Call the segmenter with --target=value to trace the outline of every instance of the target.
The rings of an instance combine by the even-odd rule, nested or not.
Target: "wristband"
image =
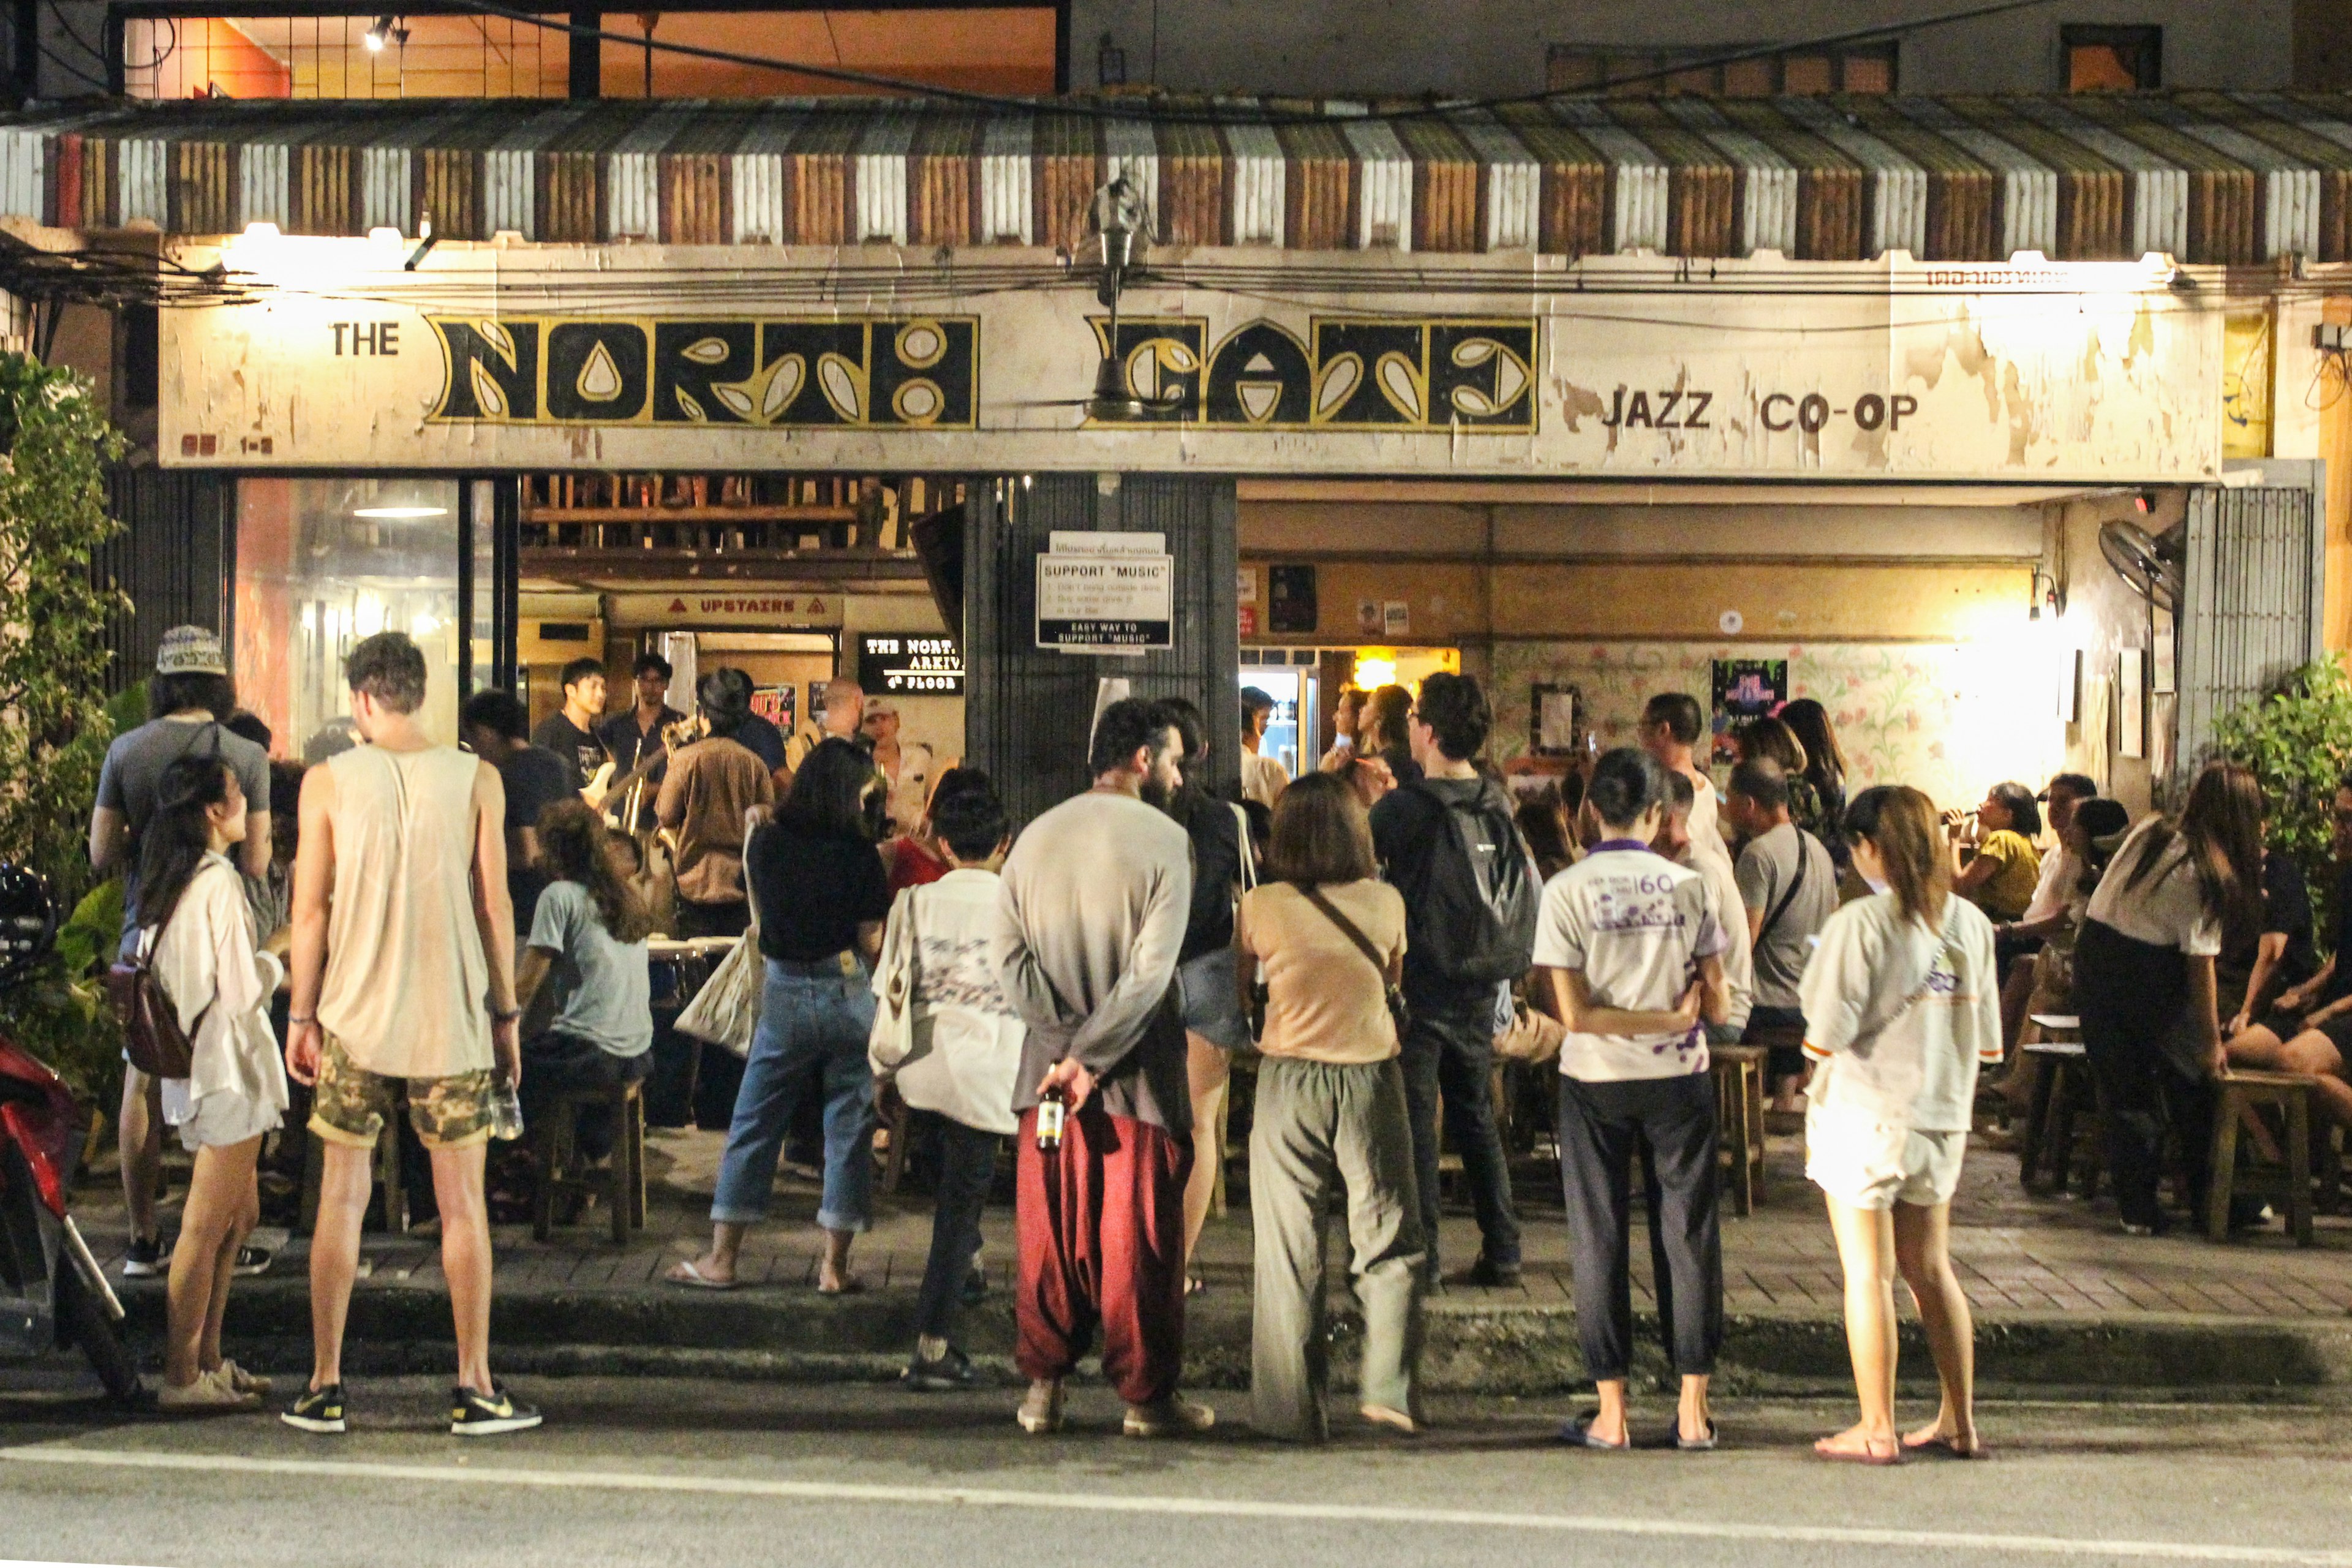
[[[288,1020],[289,1026],[307,1026],[315,1025],[317,1021],[315,1016],[296,1016],[289,1014]]]
[[[493,1023],[503,1023],[515,1021],[522,1016],[522,1010],[519,1008],[501,1011],[494,1008],[490,1011]]]

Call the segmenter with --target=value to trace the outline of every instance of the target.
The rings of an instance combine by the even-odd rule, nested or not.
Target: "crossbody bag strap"
[[[1380,975],[1384,984],[1387,983],[1388,966],[1379,950],[1353,921],[1349,919],[1315,886],[1297,883],[1301,894],[1321,912],[1349,939]]]
[[[1239,805],[1227,804],[1235,819],[1237,830],[1237,857],[1242,891],[1245,894],[1257,887],[1258,881],[1254,852],[1251,842],[1247,814]]]
[[[1806,838],[1803,829],[1795,829],[1797,836],[1796,874],[1781,898],[1767,916],[1759,931],[1753,945],[1760,949],[1803,887],[1807,870]]]

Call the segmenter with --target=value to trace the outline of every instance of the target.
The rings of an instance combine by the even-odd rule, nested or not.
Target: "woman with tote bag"
[[[937,1114],[940,1154],[932,1236],[917,1303],[915,1352],[900,1380],[917,1392],[947,1391],[972,1386],[977,1376],[968,1356],[952,1342],[955,1311],[982,1245],[982,1225],[1002,1140],[1017,1129],[1012,1103],[1025,1028],[1004,994],[988,953],[996,923],[1001,885],[998,872],[1011,839],[1005,811],[984,771],[961,768],[950,771],[937,784],[928,820],[950,869],[939,880],[901,891],[893,905],[874,984],[877,1008],[868,1052],[872,1070],[911,1109]]]

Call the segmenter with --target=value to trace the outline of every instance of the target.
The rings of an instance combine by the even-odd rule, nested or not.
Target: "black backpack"
[[[1538,888],[1507,801],[1490,783],[1473,801],[1457,803],[1421,782],[1409,786],[1436,807],[1440,815],[1419,868],[1399,889],[1407,903],[1412,958],[1448,979],[1472,983],[1497,983],[1519,979],[1531,966],[1538,919]]]

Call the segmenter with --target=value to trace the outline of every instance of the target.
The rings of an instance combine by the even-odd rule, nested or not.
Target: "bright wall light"
[[[418,519],[447,515],[447,508],[425,505],[390,505],[357,508],[352,515],[361,518],[378,519]]]

